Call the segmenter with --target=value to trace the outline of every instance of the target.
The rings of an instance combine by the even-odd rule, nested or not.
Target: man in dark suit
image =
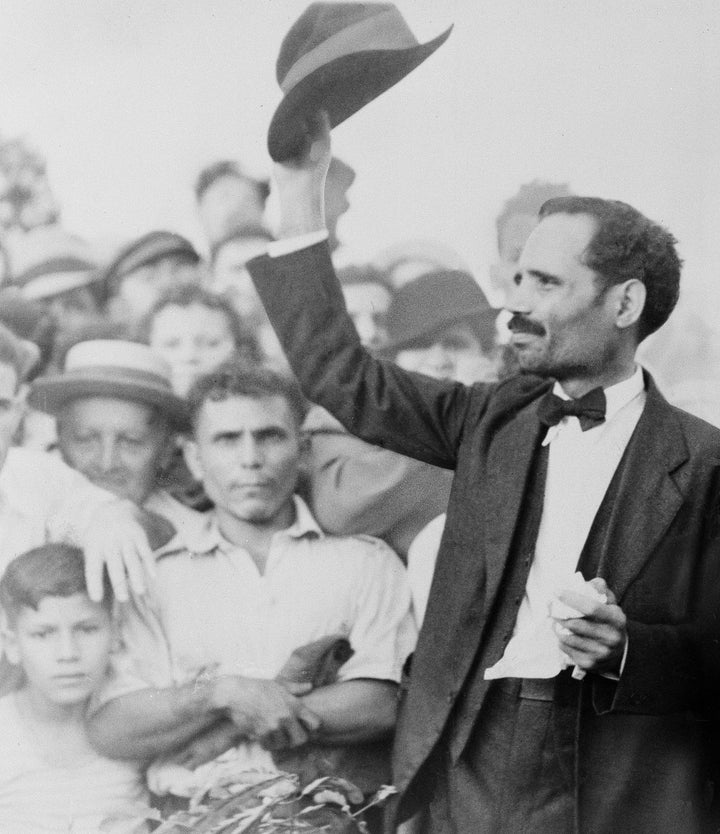
[[[447,520],[425,620],[402,705],[396,740],[394,779],[400,792],[399,821],[422,810],[432,832],[689,832],[706,826],[713,784],[707,740],[718,693],[720,582],[720,432],[668,404],[634,359],[637,343],[664,323],[678,298],[680,263],[671,234],[626,204],[592,198],[564,197],[547,203],[520,259],[508,301],[512,339],[523,375],[498,384],[467,387],[408,373],[366,354],[353,330],[323,241],[322,180],[330,153],[328,131],[322,123],[303,157],[276,169],[283,220],[282,241],[249,265],[262,300],[306,393],[363,439],[455,472]]]

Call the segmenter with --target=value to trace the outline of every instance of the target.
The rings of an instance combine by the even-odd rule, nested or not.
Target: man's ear
[[[638,322],[645,306],[647,291],[644,283],[637,279],[631,279],[616,287],[618,303],[618,308],[616,318],[616,323],[619,328],[626,329]]]
[[[204,471],[201,462],[198,447],[194,440],[187,439],[183,441],[182,449],[184,458],[188,468],[196,481],[202,481],[204,477]]]

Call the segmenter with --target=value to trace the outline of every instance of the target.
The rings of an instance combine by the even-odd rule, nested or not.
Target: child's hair
[[[84,567],[84,556],[80,549],[66,545],[50,543],[30,550],[12,560],[0,580],[0,601],[10,624],[14,625],[21,610],[26,607],[36,610],[43,599],[49,596],[66,597],[79,593],[87,594]],[[112,609],[113,595],[106,569],[103,578],[103,606],[108,612]]]

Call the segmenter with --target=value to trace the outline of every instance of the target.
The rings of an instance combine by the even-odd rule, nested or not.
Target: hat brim
[[[484,322],[489,323],[495,320],[501,310],[483,306],[460,313],[450,314],[444,318],[436,319],[431,326],[417,326],[400,338],[391,341],[384,345],[376,352],[380,358],[392,359],[398,351],[411,348],[420,340],[424,340],[437,334],[453,325],[468,322]]]
[[[88,374],[76,375],[70,372],[63,375],[38,379],[33,382],[28,399],[29,404],[34,408],[55,415],[70,401],[87,397],[109,397],[134,401],[160,409],[168,418],[172,426],[177,430],[186,429],[189,425],[189,416],[187,403],[173,393],[144,386],[131,380],[112,380]]]
[[[398,82],[418,66],[445,42],[452,29],[451,25],[445,32],[427,43],[401,50],[377,50],[360,52],[338,58],[312,72],[289,91],[277,108],[270,123],[267,142],[269,154],[274,161],[281,162],[302,154],[307,138],[307,120],[323,109],[328,113],[331,127],[337,126]]]

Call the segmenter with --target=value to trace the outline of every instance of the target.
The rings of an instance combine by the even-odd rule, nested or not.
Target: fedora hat
[[[469,273],[456,270],[438,270],[421,276],[409,282],[396,291],[388,311],[386,322],[388,333],[388,341],[382,350],[382,356],[391,357],[398,351],[412,346],[417,342],[435,334],[453,324],[464,321],[476,322],[481,326],[486,325],[494,330],[494,324],[498,311],[491,306],[481,288]]]
[[[64,370],[61,374],[37,379],[32,385],[28,401],[32,407],[54,415],[68,402],[85,397],[112,397],[131,400],[159,408],[177,428],[187,427],[187,408],[185,402],[172,392],[169,368],[165,362],[146,345],[120,340],[92,340],[75,344],[67,353]]]
[[[431,41],[420,45],[395,5],[390,3],[318,2],[310,5],[293,25],[283,40],[276,65],[276,76],[284,97],[272,117],[268,135],[268,149],[272,160],[283,161],[301,153],[306,139],[306,121],[321,109],[328,113],[331,127],[335,127],[402,79],[434,52],[449,36],[452,26]]]

